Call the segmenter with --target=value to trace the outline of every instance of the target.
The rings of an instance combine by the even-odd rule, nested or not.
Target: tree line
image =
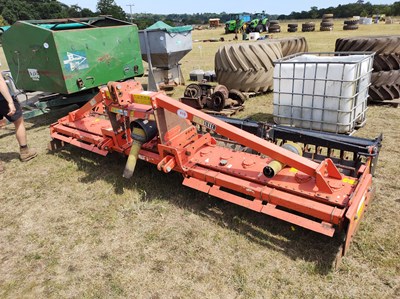
[[[133,20],[141,30],[160,20],[173,26],[183,25],[204,24],[208,24],[209,18],[219,18],[221,22],[225,22],[232,18],[232,14],[224,12],[218,13],[175,14],[171,14],[165,15],[136,13],[131,16],[125,12],[121,7],[116,4],[115,0],[101,0],[97,1],[96,12],[86,8],[82,8],[78,5],[73,5],[69,6],[57,0],[32,0],[28,1],[18,0],[0,0],[0,25],[5,25],[12,24],[18,20],[49,19],[92,17],[102,15],[110,15],[117,19],[126,20]],[[400,1],[387,5],[374,5],[369,2],[358,1],[344,5],[319,9],[318,7],[311,7],[309,11],[293,12],[287,15],[275,15],[269,14],[266,10],[266,16],[273,20],[315,19],[321,18],[323,14],[329,13],[334,15],[335,18],[348,18],[354,16],[372,16],[376,14],[384,14],[387,16],[400,16]]]

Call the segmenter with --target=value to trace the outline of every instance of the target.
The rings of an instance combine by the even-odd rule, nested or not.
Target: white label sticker
[[[188,116],[187,112],[181,109],[180,108],[177,112],[177,114],[180,118],[187,119],[188,117]]]
[[[38,81],[40,80],[40,76],[37,69],[27,69],[29,74],[29,75],[33,81]]]

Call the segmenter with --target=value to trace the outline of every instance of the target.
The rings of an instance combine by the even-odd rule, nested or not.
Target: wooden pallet
[[[267,94],[267,92],[242,92],[246,97],[248,99],[253,97],[260,96]]]
[[[213,115],[220,115],[229,117],[234,115],[243,110],[244,109],[244,105],[240,106],[238,106],[221,110],[222,111],[217,111],[209,109],[201,109],[202,112]]]

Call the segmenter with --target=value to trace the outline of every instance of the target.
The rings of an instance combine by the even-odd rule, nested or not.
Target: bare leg
[[[24,121],[23,117],[20,117],[19,119],[14,122],[15,127],[16,131],[16,137],[18,142],[20,146],[26,146],[27,144],[26,130],[25,128]]]

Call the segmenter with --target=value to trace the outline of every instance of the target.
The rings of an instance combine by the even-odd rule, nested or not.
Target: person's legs
[[[21,115],[21,117],[17,119],[14,123],[16,131],[16,137],[18,142],[20,146],[26,146],[27,144],[26,131],[23,118]]]
[[[23,163],[37,156],[37,152],[35,150],[28,148],[27,143],[26,131],[23,117],[22,116],[13,122],[15,126],[16,132],[16,137],[18,142],[20,146],[20,159]]]

